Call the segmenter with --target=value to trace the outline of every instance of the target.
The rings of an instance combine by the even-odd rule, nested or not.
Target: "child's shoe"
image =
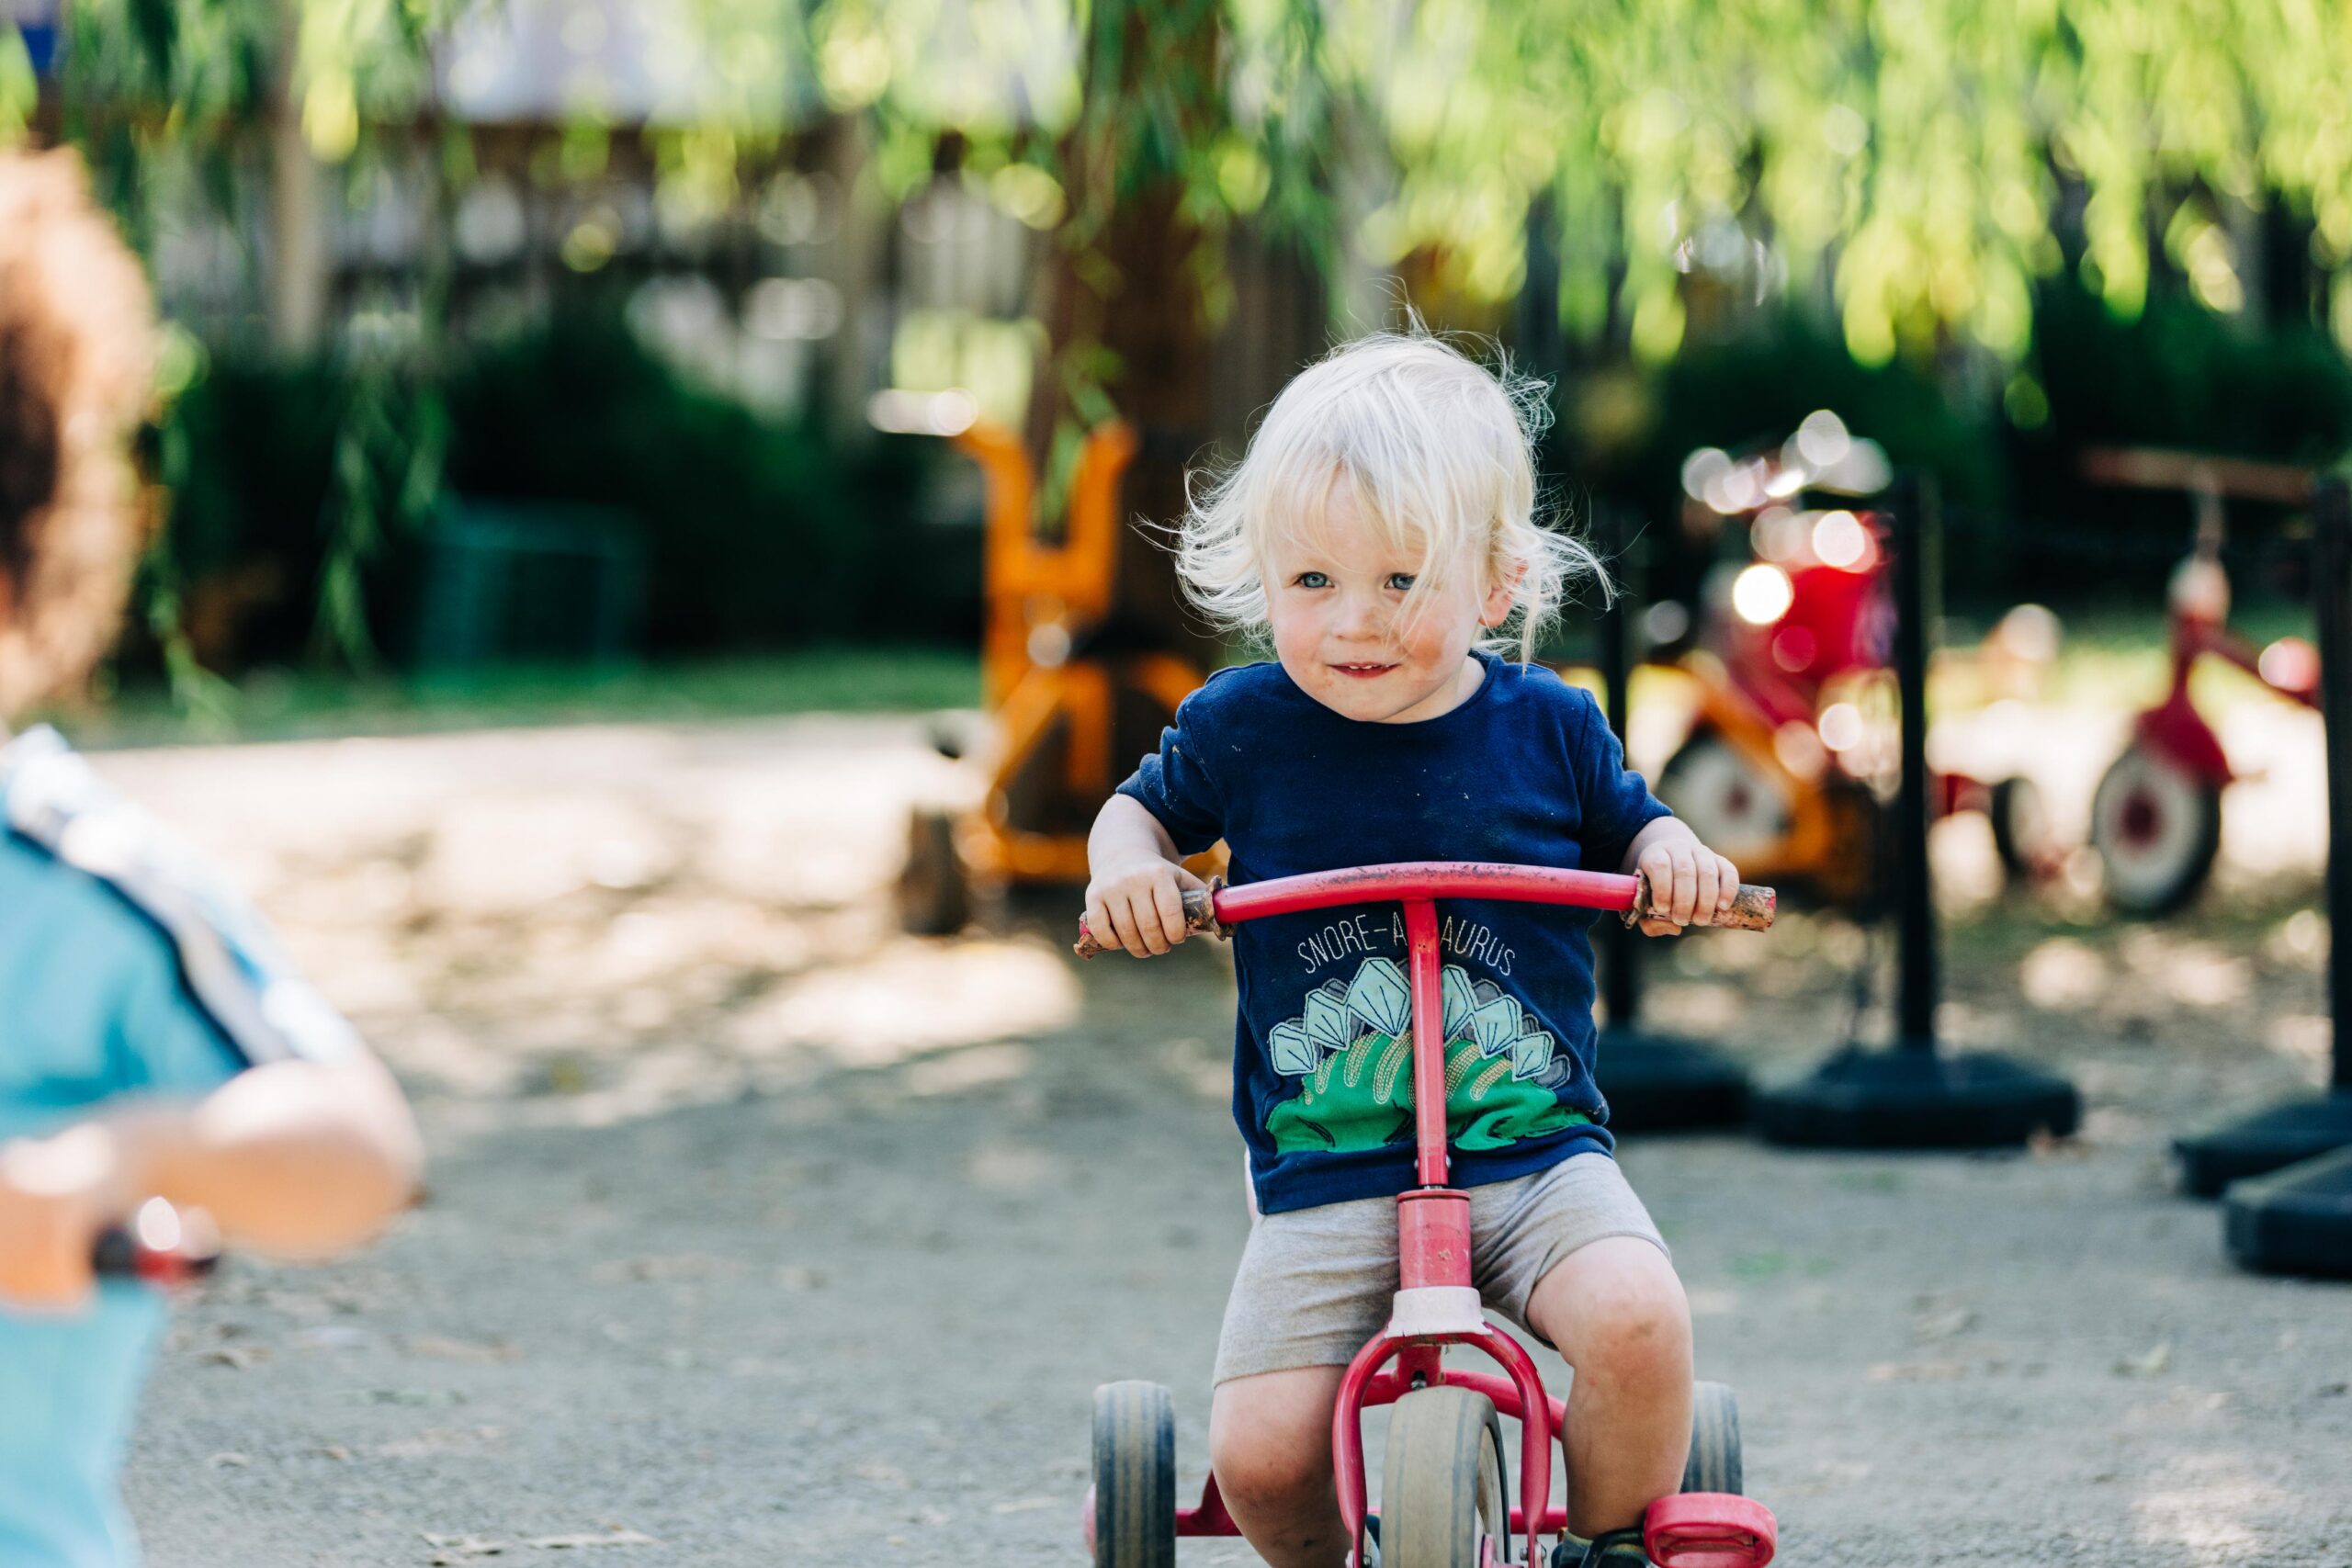
[[[1643,1531],[1637,1527],[1606,1532],[1589,1541],[1566,1534],[1552,1553],[1552,1568],[1651,1568],[1643,1546]]]

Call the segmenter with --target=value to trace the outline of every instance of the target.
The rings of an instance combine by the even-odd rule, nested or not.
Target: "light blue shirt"
[[[198,1098],[253,1064],[296,1055],[322,1057],[358,1048],[347,1027],[284,969],[255,917],[208,878],[198,862],[97,780],[51,731],[34,730],[0,749],[0,1141],[57,1131],[121,1097]],[[125,1568],[137,1561],[136,1542],[116,1491],[138,1395],[164,1318],[164,1302],[148,1287],[109,1281],[88,1308],[67,1317],[0,1311],[0,1568]]]

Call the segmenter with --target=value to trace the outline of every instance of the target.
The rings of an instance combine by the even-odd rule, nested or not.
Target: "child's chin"
[[[1324,706],[1351,719],[1377,722],[1387,718],[1400,709],[1395,692],[1383,689],[1386,683],[1380,682],[1363,682],[1341,677],[1315,694]]]

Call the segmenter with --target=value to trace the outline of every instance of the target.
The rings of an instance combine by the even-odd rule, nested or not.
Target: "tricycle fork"
[[[1552,1441],[1560,1426],[1533,1360],[1514,1338],[1481,1320],[1477,1327],[1404,1337],[1385,1331],[1360,1350],[1345,1372],[1333,1414],[1333,1454],[1338,1498],[1344,1528],[1360,1565],[1368,1506],[1362,1427],[1363,1411],[1369,1405],[1390,1403],[1419,1387],[1456,1382],[1493,1397],[1507,1387],[1521,1425],[1521,1507],[1511,1510],[1513,1523],[1524,1530],[1528,1563],[1539,1562],[1537,1539],[1544,1529],[1565,1527],[1564,1510],[1557,1525],[1549,1507]],[[1509,1383],[1488,1375],[1446,1371],[1440,1361],[1444,1346],[1471,1345],[1499,1363],[1510,1374]],[[1392,1359],[1398,1364],[1395,1372],[1381,1374]],[[1505,1400],[1497,1399],[1498,1409],[1508,1409]]]

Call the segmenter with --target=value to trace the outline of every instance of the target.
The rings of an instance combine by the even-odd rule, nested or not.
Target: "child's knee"
[[[1691,1374],[1692,1345],[1688,1306],[1678,1287],[1675,1291],[1632,1292],[1605,1300],[1592,1327],[1589,1358],[1595,1371],[1620,1382],[1658,1386],[1689,1380]]]
[[[1634,1242],[1591,1259],[1574,1254],[1547,1278],[1530,1308],[1543,1310],[1536,1326],[1555,1342],[1580,1377],[1597,1377],[1613,1384],[1660,1386],[1690,1379],[1692,1339],[1688,1300],[1665,1256],[1645,1242]]]
[[[1234,1380],[1218,1387],[1212,1405],[1209,1434],[1210,1460],[1223,1495],[1242,1512],[1250,1513],[1287,1512],[1329,1501],[1331,1494],[1330,1415],[1338,1369],[1326,1377],[1317,1370]]]

